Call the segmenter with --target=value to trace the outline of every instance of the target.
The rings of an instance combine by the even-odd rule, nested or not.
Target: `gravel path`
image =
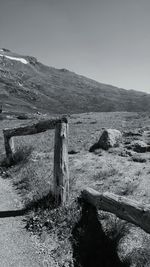
[[[5,180],[0,177],[0,266],[5,267],[38,267],[36,266],[44,267],[43,255],[39,252],[39,248],[37,243],[33,237],[24,229],[25,223],[23,222],[24,216],[18,216],[16,217],[12,216],[11,212],[5,212],[8,211],[13,211],[18,210],[22,208],[21,202],[14,188],[13,188],[10,180]],[[6,217],[6,215],[9,216],[10,217]]]

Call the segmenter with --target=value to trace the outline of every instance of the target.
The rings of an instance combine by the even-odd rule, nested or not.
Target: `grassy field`
[[[53,183],[53,161],[54,131],[49,131],[37,135],[15,138],[16,156],[16,164],[7,168],[3,166],[4,159],[5,155],[3,142],[2,129],[19,125],[23,121],[6,119],[0,121],[0,153],[1,165],[0,169],[3,177],[11,180],[19,195],[21,194],[24,205],[31,208],[26,219],[27,227],[33,234],[37,234],[40,238],[43,250],[46,254],[48,266],[57,266],[61,267],[78,266],[84,267],[111,266],[149,266],[150,258],[150,253],[148,249],[150,242],[150,236],[137,227],[122,221],[109,213],[101,212],[97,215],[102,230],[93,225],[93,227],[89,226],[89,220],[83,215],[81,207],[77,202],[77,198],[80,194],[82,189],[89,186],[101,192],[107,191],[116,193],[147,204],[150,204],[150,181],[149,177],[150,173],[150,153],[137,153],[126,149],[125,143],[138,138],[149,143],[149,139],[146,135],[123,137],[123,144],[118,148],[113,148],[108,151],[98,150],[92,153],[89,152],[89,148],[98,140],[104,128],[112,128],[120,130],[122,132],[138,130],[142,132],[146,131],[150,131],[150,118],[149,114],[141,113],[113,112],[115,113],[94,113],[74,114],[69,119],[69,161],[70,183],[70,200],[66,208],[57,208],[53,205],[53,201],[49,193],[52,189]],[[104,245],[95,242],[97,235],[105,242],[106,240],[102,234],[102,231],[108,239],[109,247],[112,247],[117,258],[112,257],[111,251],[107,250],[97,256],[96,251],[103,249]],[[85,260],[81,252],[81,247],[88,259],[89,249],[91,245],[95,248],[90,253],[89,263]],[[103,259],[102,255],[109,254],[112,262],[106,262],[106,257]],[[91,212],[93,220],[97,226],[97,224],[95,216]],[[26,120],[26,123],[31,123],[32,120]],[[94,232],[93,228],[100,229]],[[104,265],[99,265],[101,260]]]

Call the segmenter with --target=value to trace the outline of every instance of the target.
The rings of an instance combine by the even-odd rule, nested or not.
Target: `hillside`
[[[65,69],[58,69],[46,66],[36,60],[38,59],[32,57],[19,55],[6,49],[0,49],[0,106],[2,103],[4,111],[27,112],[37,112],[37,111],[49,113],[75,113],[109,111],[150,111],[150,95],[145,93],[129,90],[121,89],[113,86],[100,83],[69,71]]]

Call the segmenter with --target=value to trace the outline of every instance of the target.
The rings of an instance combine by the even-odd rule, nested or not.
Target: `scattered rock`
[[[131,144],[126,147],[129,149],[131,149],[136,152],[141,153],[149,152],[150,150],[150,146],[148,145],[143,141],[139,140],[134,140],[136,141],[133,141],[130,143]]]
[[[141,157],[138,155],[136,156],[134,156],[130,159],[132,159],[132,161],[141,163],[145,163],[147,161],[146,158]]]
[[[69,72],[67,69],[63,68],[61,69],[59,69],[59,71],[64,72]]]
[[[107,149],[114,147],[118,147],[122,141],[122,135],[120,131],[115,129],[105,129],[102,134],[98,142],[92,146],[91,147],[89,151],[92,152],[96,149],[101,148],[105,150],[109,150]]]
[[[76,124],[82,124],[82,122],[81,121],[77,121],[77,122],[74,123]]]
[[[131,136],[142,136],[142,132],[141,129],[139,130],[130,131],[126,131],[122,134],[126,137]]]
[[[68,154],[73,154],[71,155],[76,154],[80,152],[73,149],[69,151],[68,150]]]
[[[144,131],[143,135],[144,133],[144,136],[150,137],[150,131]]]
[[[27,120],[28,118],[29,117],[25,114],[21,114],[17,116],[17,119],[22,120]]]
[[[130,157],[134,155],[132,154],[136,152],[132,152],[126,149],[121,149],[123,150],[119,151],[118,155],[122,157]]]
[[[96,124],[98,122],[96,121],[91,121],[90,124]]]

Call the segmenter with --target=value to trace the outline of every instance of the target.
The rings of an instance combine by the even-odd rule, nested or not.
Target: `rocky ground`
[[[149,181],[150,167],[149,168],[150,156],[149,148],[150,142],[150,119],[149,114],[133,113],[89,113],[70,116],[69,160],[70,178],[70,199],[67,208],[56,208],[51,205],[51,200],[47,195],[52,186],[53,172],[53,143],[54,133],[50,131],[35,136],[16,138],[15,144],[18,149],[23,148],[20,153],[27,156],[15,165],[8,168],[1,167],[2,172],[2,176],[9,179],[20,195],[24,206],[32,206],[32,208],[26,217],[26,228],[31,232],[33,236],[39,236],[42,244],[46,251],[48,266],[60,266],[58,267],[79,266],[83,267],[100,266],[150,266],[150,255],[149,251],[150,239],[149,235],[142,230],[135,226],[123,221],[108,213],[99,211],[97,215],[94,210],[88,213],[90,217],[86,216],[87,212],[83,213],[81,206],[76,201],[83,188],[89,186],[101,192],[109,191],[141,202],[150,205]],[[104,150],[99,148],[89,153],[90,147],[98,141],[104,128],[111,128],[119,130],[122,134],[122,141],[119,146],[108,150]],[[7,120],[0,121],[0,128],[9,127],[20,124],[20,120]],[[4,151],[3,141],[1,132],[0,142],[1,154],[1,165],[3,165]],[[99,239],[103,239],[103,244],[99,244]],[[92,249],[89,257],[89,251],[92,243]],[[106,246],[102,245],[106,242]],[[92,221],[88,218],[93,218]]]

